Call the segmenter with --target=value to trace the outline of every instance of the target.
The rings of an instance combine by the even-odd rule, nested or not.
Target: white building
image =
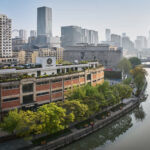
[[[27,31],[22,29],[20,30],[19,31],[19,38],[20,38],[25,41],[27,42]]]
[[[31,30],[30,33],[30,37],[36,37],[37,33],[36,35],[36,30]]]
[[[12,57],[12,44],[11,33],[12,35],[11,30],[11,19],[10,19],[5,15],[1,15],[0,13],[0,58],[7,58]]]
[[[105,31],[105,35],[106,41],[111,41],[111,30],[110,29],[106,29]]]

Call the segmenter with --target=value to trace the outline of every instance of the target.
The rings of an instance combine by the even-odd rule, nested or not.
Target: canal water
[[[61,149],[62,150],[150,150],[150,69],[145,69],[147,70],[149,74],[147,78],[148,84],[146,91],[147,94],[149,94],[148,98],[143,102],[140,105],[140,106],[128,114],[116,121],[104,128],[86,137],[67,146]]]

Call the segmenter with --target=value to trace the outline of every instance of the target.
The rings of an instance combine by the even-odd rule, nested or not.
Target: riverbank
[[[64,137],[62,137],[53,141],[47,143],[47,144],[40,146],[38,146],[30,149],[35,150],[45,150],[47,149],[54,150],[64,146],[78,140],[102,128],[116,120],[122,116],[126,114],[135,108],[139,105],[139,100],[137,97],[136,100],[133,101],[133,100],[125,106],[120,110],[115,112],[111,112],[111,116],[109,116],[106,118],[101,120],[97,120],[94,124],[93,126],[90,126],[83,129],[77,130],[74,129],[74,133],[72,133]]]
[[[125,107],[121,107],[121,110],[113,111],[113,107],[114,108],[117,106],[113,106],[109,107],[102,112],[99,113],[94,115],[91,117],[89,118],[94,118],[94,124],[90,124],[88,127],[88,125],[83,127],[82,129],[78,128],[74,125],[71,129],[72,132],[68,133],[70,134],[65,135],[61,136],[63,135],[58,136],[56,139],[54,138],[49,142],[46,143],[46,141],[39,142],[39,144],[43,144],[39,146],[36,146],[31,143],[25,147],[20,148],[21,150],[24,149],[53,149],[51,150],[56,149],[71,143],[84,137],[106,126],[119,118],[135,108],[137,105],[138,107],[139,102],[138,98],[133,98],[135,99],[128,99],[128,101],[126,101],[126,105]],[[106,117],[103,118],[103,117],[102,113],[104,112],[108,113]],[[99,115],[101,117],[95,117]]]

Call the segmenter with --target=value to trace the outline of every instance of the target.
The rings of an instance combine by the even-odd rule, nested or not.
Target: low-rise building
[[[114,47],[116,46],[111,46],[107,44],[99,44],[101,45],[93,46],[89,45],[81,46],[74,46],[66,47],[64,51],[64,60],[72,62],[79,61],[77,62],[84,61],[97,61],[103,65],[107,68],[115,69],[117,68],[119,63],[123,56],[123,53],[122,48]]]
[[[58,101],[60,100],[64,100],[65,96],[64,95],[67,89],[73,88],[75,86],[81,86],[87,84],[87,83],[92,85],[93,87],[97,84],[102,84],[104,81],[104,68],[103,66],[98,64],[98,62],[91,62],[87,64],[81,64],[62,66],[55,66],[44,68],[25,69],[21,70],[16,70],[8,69],[1,72],[0,73],[0,109],[1,115],[10,110],[12,110],[16,108],[23,109],[30,107],[36,108],[40,105]],[[50,65],[52,62],[52,58],[48,58],[46,62]],[[32,73],[32,76],[28,76],[31,75]]]

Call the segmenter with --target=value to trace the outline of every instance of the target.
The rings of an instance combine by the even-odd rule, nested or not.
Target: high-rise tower
[[[52,9],[47,7],[39,7],[37,10],[37,35],[40,36],[45,36],[45,35],[49,37],[52,37]]]
[[[12,57],[12,44],[11,33],[12,35],[11,30],[11,19],[10,19],[5,15],[1,15],[0,13],[0,58],[7,58]]]

